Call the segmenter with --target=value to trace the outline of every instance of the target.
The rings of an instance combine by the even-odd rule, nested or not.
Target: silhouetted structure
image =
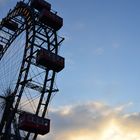
[[[13,10],[10,10],[5,18],[2,19],[0,26],[0,63],[3,62],[8,55],[6,54],[11,47],[14,42],[14,46],[18,45],[15,40],[23,33],[25,33],[25,42],[23,52],[22,60],[19,66],[19,72],[15,82],[14,83],[14,88],[10,89],[9,85],[5,86],[6,95],[0,97],[2,101],[3,99],[3,104],[1,108],[2,114],[2,118],[0,124],[0,140],[35,140],[39,134],[43,135],[47,134],[50,130],[50,119],[46,118],[46,114],[49,102],[53,94],[59,90],[54,86],[56,72],[60,72],[64,67],[64,58],[58,55],[58,48],[64,39],[64,38],[58,36],[57,32],[63,25],[63,19],[55,13],[51,11],[51,4],[43,0],[33,0],[25,2],[24,0],[17,3]],[[22,110],[22,105],[24,100],[28,91],[29,93],[28,100],[23,104],[28,104],[26,109]],[[29,110],[32,106],[31,107],[28,103],[32,104],[33,100],[35,100],[34,112]],[[36,97],[33,96],[34,92],[39,94]],[[16,66],[18,65],[13,65],[13,70]],[[16,61],[15,59],[12,61]],[[22,40],[19,41],[22,42]]]

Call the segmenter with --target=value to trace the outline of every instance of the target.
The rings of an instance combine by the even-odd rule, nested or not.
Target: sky
[[[39,140],[43,140],[47,139],[54,140],[94,140],[92,139],[101,140],[140,140],[140,73],[140,67],[139,63],[140,55],[140,7],[139,9],[140,1],[138,0],[47,0],[52,4],[52,8],[57,11],[60,16],[64,18],[64,27],[57,33],[65,38],[65,40],[61,46],[60,51],[61,56],[65,57],[66,63],[65,69],[61,72],[57,74],[56,83],[60,91],[56,95],[51,102],[49,108],[49,116],[51,120],[51,131],[48,135],[39,137]],[[4,17],[10,8],[14,7],[17,1],[15,0],[0,0],[0,18]]]

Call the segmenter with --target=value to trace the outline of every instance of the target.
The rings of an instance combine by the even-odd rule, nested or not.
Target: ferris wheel
[[[59,46],[60,46],[64,39],[63,37],[58,36],[57,32],[63,25],[63,20],[56,12],[52,12],[51,8],[51,4],[43,0],[33,0],[25,2],[24,0],[18,2],[14,8],[8,12],[7,16],[3,18],[0,24],[0,111],[2,115],[0,117],[0,140],[36,140],[38,135],[43,135],[47,134],[50,130],[50,120],[47,116],[47,112],[49,103],[51,98],[59,89],[55,86],[55,77],[57,73],[61,71],[64,67],[64,62],[65,60],[62,56],[58,55]]]

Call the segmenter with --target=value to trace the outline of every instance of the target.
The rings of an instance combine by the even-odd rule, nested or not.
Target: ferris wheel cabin
[[[45,118],[40,117],[33,114],[25,113],[24,113],[20,115],[19,120],[19,129],[30,132],[31,133],[36,133],[41,135],[45,135],[45,134],[49,133],[50,129],[50,120]]]
[[[43,21],[43,23],[57,31],[58,30],[63,26],[63,19],[59,16],[55,14],[57,13],[54,13],[45,9],[41,11],[40,16],[39,18],[42,23]]]
[[[32,0],[31,2],[31,6],[38,10],[38,11],[42,11],[40,10],[45,9],[49,11],[51,10],[51,4],[47,2],[44,0]]]
[[[53,71],[57,72],[61,71],[64,67],[64,58],[49,51],[45,49],[40,49],[42,50],[38,50],[36,61],[37,65],[41,65],[51,70],[55,70]]]
[[[51,12],[51,4],[47,2],[44,0],[32,0],[31,2],[31,6],[37,10],[39,11],[39,18],[40,22],[41,22],[50,27],[56,31],[58,31],[63,25],[63,18],[62,18],[55,13]]]
[[[18,24],[15,22],[11,20],[8,20],[8,21],[4,19],[2,21],[2,25],[8,29],[14,31],[16,31],[18,28]]]

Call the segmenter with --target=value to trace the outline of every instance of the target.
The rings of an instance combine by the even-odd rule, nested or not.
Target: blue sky
[[[130,0],[94,0],[82,1],[59,1],[55,2],[50,1],[56,10],[57,9],[64,19],[64,26],[61,31],[62,35],[66,36],[66,39],[62,46],[61,53],[65,56],[66,60],[66,67],[64,71],[58,77],[58,84],[60,88],[61,95],[58,95],[59,103],[65,103],[65,104],[73,102],[89,100],[100,100],[104,102],[108,103],[112,105],[122,104],[128,102],[134,102],[135,106],[139,106],[139,85],[140,81],[139,74],[140,68],[138,63],[140,50],[140,42],[139,37],[140,33],[140,29],[139,27],[140,23],[139,12],[140,14],[139,6],[140,2],[137,0],[134,1]]]
[[[138,0],[66,0],[47,0],[52,4],[52,8],[57,11],[64,19],[64,26],[58,33],[66,38],[60,49],[60,54],[66,58],[66,66],[64,70],[57,75],[56,82],[60,91],[53,99],[51,103],[52,112],[50,113],[55,123],[59,126],[58,122],[63,120],[67,122],[68,121],[74,122],[74,118],[78,121],[78,116],[84,114],[83,116],[88,119],[90,115],[94,116],[98,115],[102,118],[108,117],[108,120],[113,118],[113,127],[116,134],[115,136],[112,135],[113,131],[108,137],[97,138],[95,134],[88,138],[83,136],[83,139],[79,137],[77,140],[90,140],[95,137],[98,140],[121,140],[125,137],[125,140],[140,140],[140,127],[135,125],[140,118],[139,111],[140,113],[140,66],[139,62],[140,58],[140,7],[139,9],[140,1]],[[82,121],[74,125],[72,122],[69,129],[65,132],[67,132],[64,137],[61,133],[66,129],[64,126],[60,133],[60,139],[57,139],[50,135],[51,140],[56,140],[65,139],[65,137],[70,136],[69,131],[78,136],[81,134],[79,133],[85,130],[79,126],[84,125]],[[15,5],[16,1],[11,0],[7,1],[1,0],[0,10],[1,8],[0,18],[6,15],[7,11]],[[129,134],[131,129],[129,130],[123,127],[122,125],[130,124],[128,128],[135,128],[134,133],[136,132],[135,137],[131,137]],[[104,130],[100,128],[100,131],[97,130],[100,136]],[[54,125],[53,131],[60,129],[55,126]],[[119,130],[126,130],[120,132],[115,126],[119,126]],[[87,124],[87,130],[92,127]],[[67,140],[74,140],[76,139],[68,137],[70,138]],[[88,111],[89,116],[84,113]],[[79,114],[75,112],[79,110]],[[126,116],[127,120],[123,120]],[[98,127],[102,124],[98,123]],[[97,122],[102,120],[98,119]],[[91,135],[90,131],[87,132]],[[112,126],[112,120],[111,122],[111,128]],[[81,130],[80,132],[76,130]]]

